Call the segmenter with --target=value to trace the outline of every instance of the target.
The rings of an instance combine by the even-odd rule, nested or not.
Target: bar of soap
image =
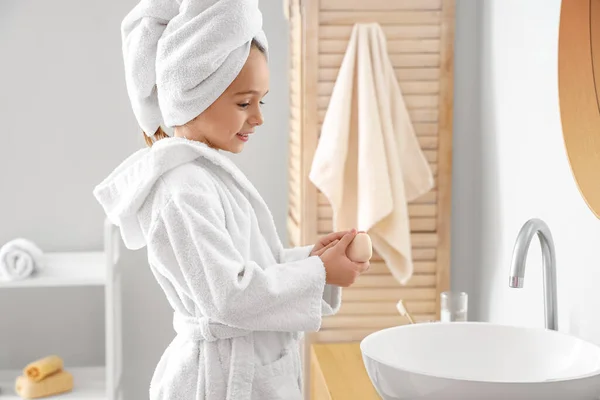
[[[19,376],[16,380],[15,385],[15,391],[22,399],[36,399],[55,395],[72,391],[74,386],[74,380],[72,375],[64,369],[53,374],[38,382],[31,380],[23,375]]]
[[[346,254],[351,261],[358,262],[366,262],[370,260],[372,256],[372,243],[369,235],[365,232],[359,232],[352,241],[347,248]]]

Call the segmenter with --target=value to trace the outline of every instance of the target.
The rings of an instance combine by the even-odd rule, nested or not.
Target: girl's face
[[[238,153],[242,151],[246,142],[251,139],[256,127],[262,125],[263,119],[261,109],[262,99],[267,93],[269,89],[269,72],[266,57],[256,48],[252,46],[248,59],[237,77],[226,90],[214,103],[195,119],[183,126],[175,127],[174,132],[175,136],[203,142],[214,148],[234,153]]]

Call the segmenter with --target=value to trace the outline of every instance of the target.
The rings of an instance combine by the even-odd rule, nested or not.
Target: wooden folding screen
[[[402,298],[416,320],[436,320],[439,316],[439,293],[449,288],[452,143],[454,0],[290,0],[289,9],[290,37],[290,107],[289,190],[288,235],[292,245],[312,244],[319,236],[332,231],[331,208],[326,199],[307,178],[318,142],[320,130],[335,80],[354,24],[361,22],[377,22],[382,26],[388,40],[388,50],[422,148],[436,177],[435,189],[409,204],[412,246],[415,274],[406,286],[398,285],[379,256],[375,254],[370,272],[360,277],[356,285],[344,290],[342,308],[337,316],[326,318],[321,331],[310,338],[312,342],[332,342],[357,341],[374,331],[409,322],[396,312],[395,303]]]

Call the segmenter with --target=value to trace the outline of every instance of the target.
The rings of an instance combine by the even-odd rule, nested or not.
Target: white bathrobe
[[[149,265],[174,310],[174,327],[177,335],[164,353],[155,370],[150,387],[150,400],[244,400],[290,400],[301,399],[300,331],[318,331],[323,316],[334,314],[340,307],[341,289],[325,285],[325,271],[320,257],[309,257],[311,246],[284,250],[277,234],[270,211],[254,187],[229,158],[201,143],[178,138],[167,138],[133,154],[96,188],[94,193],[112,222],[120,226],[122,236],[127,248],[137,249],[147,246]]]

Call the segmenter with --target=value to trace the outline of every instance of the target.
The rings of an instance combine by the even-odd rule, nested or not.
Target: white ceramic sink
[[[508,400],[557,399],[563,400],[600,399],[600,347],[569,335],[546,329],[524,328],[476,322],[463,322],[441,323],[436,322],[401,326],[379,331],[368,336],[360,343],[365,366],[369,376],[379,394],[384,400],[415,399],[504,399]]]

